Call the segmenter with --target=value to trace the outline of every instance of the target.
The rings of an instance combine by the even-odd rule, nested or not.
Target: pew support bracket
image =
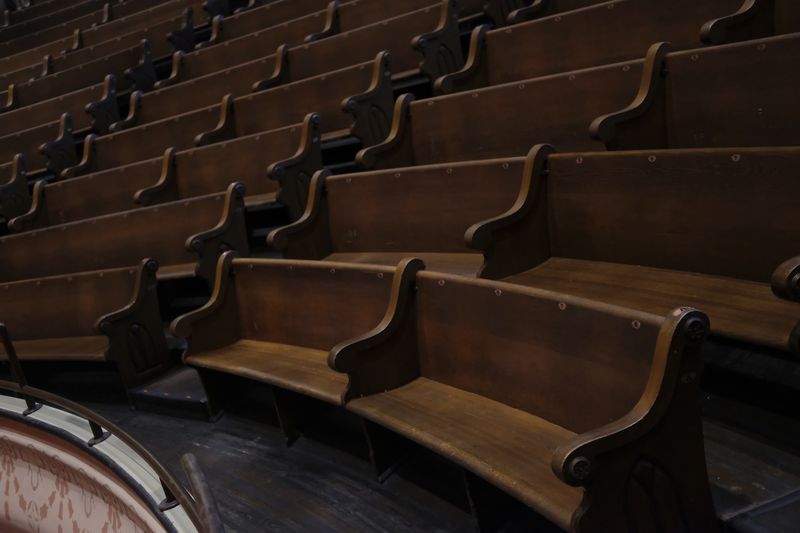
[[[419,376],[420,372],[416,341],[416,321],[414,299],[417,273],[425,268],[423,261],[417,258],[406,258],[399,263],[395,270],[389,303],[383,319],[373,330],[363,335],[338,344],[328,354],[328,364],[331,369],[348,375],[348,384],[341,398],[342,404],[346,404],[349,400],[393,389],[408,383]]]
[[[75,165],[64,168],[59,175],[61,179],[67,179],[76,177],[76,176],[90,172],[95,168],[96,160],[96,134],[91,133],[84,138],[82,157],[79,162]]]

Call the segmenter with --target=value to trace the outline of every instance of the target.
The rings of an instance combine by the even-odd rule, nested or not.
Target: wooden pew
[[[772,32],[772,17],[768,11],[758,11],[747,24],[737,24],[726,16],[735,13],[743,4],[748,5],[748,0],[677,0],[670,2],[650,0],[614,0],[608,2],[513,26],[490,31],[485,27],[476,28],[472,34],[467,62],[461,70],[437,79],[434,87],[441,93],[448,93],[626,60],[639,56],[655,41],[669,41],[677,48],[697,47],[703,43],[716,44],[767,35]],[[556,52],[551,45],[555,42],[560,43]]]
[[[323,132],[330,138],[354,135],[367,145],[376,143],[388,134],[391,112],[391,82],[387,54],[381,53],[371,62],[321,76],[235,99],[230,94],[224,97],[221,104],[194,111],[100,137],[88,136],[84,143],[83,157],[78,164],[61,172],[61,178],[70,178],[83,173],[107,169],[156,156],[171,146],[179,150],[210,144],[281,127],[299,122],[307,112],[320,112]]]
[[[635,96],[642,72],[658,71],[668,48],[663,45],[654,45],[649,50],[646,59],[591,68],[417,101],[410,95],[402,95],[396,102],[391,133],[382,143],[362,149],[356,156],[356,162],[364,169],[402,167],[437,163],[524,155],[536,143],[547,141],[572,150],[603,150],[603,145],[589,137],[588,129],[594,119],[606,109],[618,109],[618,102],[630,102]]]
[[[363,417],[374,464],[380,472],[398,461],[395,433],[434,451],[464,469],[467,492],[479,522],[497,511],[479,481],[484,480],[518,499],[561,530],[595,532],[628,531],[631,524],[652,529],[716,532],[721,530],[712,502],[705,462],[698,376],[702,368],[701,345],[709,329],[706,315],[685,306],[659,316],[548,291],[425,271],[416,274],[416,289],[410,286],[393,298],[382,323],[370,333],[335,347],[328,355],[329,366],[348,376],[345,408]],[[310,364],[295,371],[299,376]]]
[[[345,33],[432,5],[431,0],[410,0],[402,2],[396,2],[392,0],[377,0],[365,1],[361,0],[344,3],[332,2],[327,10],[320,11],[245,35],[238,38],[223,42],[218,46],[205,47],[188,54],[176,53],[173,58],[172,72],[169,78],[158,82],[157,87],[165,87],[172,84],[210,74],[235,65],[259,59],[265,55],[265,51],[272,51],[284,43],[290,46],[322,39],[341,33]],[[371,55],[380,50],[370,46]],[[351,64],[360,60],[347,59]],[[367,41],[361,45],[367,47]]]
[[[18,9],[13,11],[5,10],[3,16],[5,25],[9,25],[16,24],[27,21],[31,19],[46,15],[54,11],[61,9],[64,5],[58,0],[43,0],[22,9]]]
[[[145,94],[136,91],[131,95],[128,117],[111,126],[111,131],[121,131],[132,126],[150,123],[181,113],[185,113],[217,104],[227,94],[244,94],[233,101],[236,114],[235,128],[238,134],[247,134],[295,122],[306,112],[313,111],[319,113],[328,136],[352,134],[362,140],[365,145],[371,145],[385,138],[391,123],[392,103],[390,62],[388,53],[380,52],[373,60],[248,95],[246,90],[258,78],[242,79],[241,72],[226,71],[222,74],[191,81]]]
[[[170,279],[196,276],[208,280],[212,279],[218,255],[227,250],[236,250],[242,253],[248,253],[243,204],[244,188],[240,183],[232,183],[226,192],[108,215],[91,219],[18,234],[0,237],[0,246],[4,259],[0,268],[0,280],[9,281],[75,272],[119,267],[135,263],[143,255],[153,256],[162,266],[159,272],[159,279]]]
[[[86,47],[99,45],[123,35],[149,28],[156,34],[166,20],[174,20],[183,16],[187,7],[192,8],[198,23],[204,22],[199,13],[200,0],[173,0],[152,8],[114,20],[112,10],[105,14],[112,16],[110,20],[79,27],[61,36],[34,48],[27,47],[24,51],[5,57],[0,58],[0,70],[7,71],[39,63],[45,55],[50,55],[54,57],[63,56]],[[153,39],[158,58],[162,53],[160,48],[164,35],[158,35],[158,39]],[[187,38],[186,32],[176,32],[182,37],[181,42]]]
[[[503,212],[511,206],[520,188],[523,162],[520,158],[510,158],[413,167],[331,176],[328,171],[319,171],[312,179],[306,211],[296,223],[273,230],[266,239],[272,249],[282,252],[284,257],[295,259],[312,259],[338,262],[392,265],[409,256],[421,258],[430,269],[477,277],[483,262],[483,255],[466,245],[463,234],[475,223]]]
[[[126,2],[106,3],[96,10],[74,19],[65,21],[34,32],[28,32],[17,38],[0,44],[0,54],[7,55],[25,51],[30,48],[37,47],[53,41],[59,40],[73,34],[78,30],[107,25],[114,19],[122,19],[129,15],[134,15],[139,11],[164,3],[158,0],[130,0]],[[114,25],[116,31],[124,29],[125,25]]]
[[[607,0],[490,0],[486,2],[481,2],[483,14],[490,19],[495,27],[517,24],[531,20],[581,8],[600,3]]]
[[[464,235],[468,246],[485,254],[480,276],[572,294],[660,315],[678,303],[704,308],[712,320],[712,334],[781,350],[800,351],[799,305],[779,299],[770,290],[771,276],[776,275],[775,287],[791,286],[793,273],[778,266],[796,255],[796,211],[791,206],[799,185],[795,177],[800,166],[800,151],[796,148],[734,148],[555,154],[545,145],[532,149],[516,203],[505,212],[472,226]]]
[[[171,328],[174,335],[187,341],[184,362],[198,369],[209,386],[214,372],[233,374],[304,394],[334,404],[340,404],[346,385],[346,378],[327,367],[328,351],[339,343],[366,333],[379,324],[390,301],[400,286],[406,287],[418,262],[406,262],[394,267],[323,262],[247,259],[234,259],[233,254],[227,253],[220,258],[212,296],[206,305],[173,321]],[[290,440],[298,437],[287,433]]]
[[[331,0],[277,0],[234,13],[230,16],[223,18],[219,16],[215,17],[211,20],[211,37],[206,41],[198,43],[197,47],[202,48],[218,44],[223,41],[242,36],[317,12],[326,10]]]
[[[0,312],[7,327],[14,332],[16,353],[21,361],[56,361],[109,362],[114,364],[125,386],[132,387],[146,381],[169,367],[171,363],[167,343],[164,335],[158,306],[156,274],[158,263],[152,259],[144,259],[136,266],[33,279],[0,284]],[[6,359],[5,350],[0,346],[0,358]]]
[[[591,135],[610,149],[636,149],[657,146],[668,148],[685,148],[743,146],[784,146],[800,144],[800,103],[796,97],[800,84],[800,78],[795,71],[793,58],[800,54],[800,32],[747,42],[671,53],[665,56],[665,75],[642,76],[639,95],[626,107],[596,119],[591,128]]]
[[[102,11],[106,0],[87,0],[80,2],[76,2],[69,4],[64,4],[63,8],[45,15],[26,21],[0,28],[0,43],[5,43],[9,41],[59,25],[68,23],[83,16],[92,14],[98,11]]]
[[[145,40],[136,46],[64,71],[54,73],[46,77],[21,84],[9,86],[4,104],[0,109],[0,113],[30,105],[93,85],[104,79],[107,74],[113,74],[117,77],[118,88],[136,87],[142,90],[148,90],[152,87],[156,77],[149,42]]]
[[[246,186],[245,206],[251,207],[275,201],[279,181],[268,178],[280,168],[280,180],[292,183],[306,183],[298,192],[288,187],[277,197],[281,202],[305,206],[305,193],[310,176],[322,166],[322,161],[318,117],[310,114],[303,123],[208,146],[181,151],[170,148],[160,157],[72,179],[53,183],[37,182],[33,190],[33,201],[28,200],[29,209],[9,222],[9,228],[16,232],[27,231],[128,210],[141,206],[152,205],[205,195],[224,190],[231,182],[238,181]]]

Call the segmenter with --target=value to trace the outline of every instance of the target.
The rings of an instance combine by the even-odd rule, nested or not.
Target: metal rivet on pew
[[[348,177],[347,179],[346,177],[346,183],[348,183],[348,184],[352,182],[352,178]]]
[[[379,279],[383,279],[384,275],[383,273],[379,272],[378,274],[377,272],[377,276]]]
[[[497,296],[501,296],[502,294],[502,290],[498,288],[494,290],[494,294]]]
[[[583,158],[582,156],[578,156],[577,158],[576,156],[576,163],[579,165],[583,163]]]
[[[335,274],[336,273],[336,269],[334,268],[332,268],[328,271],[332,274]]]
[[[509,168],[509,164],[510,163],[506,162],[502,164],[502,168],[505,170],[507,170]]]
[[[563,302],[559,302],[558,305],[559,310],[563,311],[567,308],[567,304]]]
[[[435,102],[433,101],[428,101],[427,104],[430,108],[431,107],[433,106]]]
[[[446,170],[446,174],[450,175],[451,174],[453,173],[453,169],[452,167],[448,167]]]
[[[655,155],[652,155],[648,156],[648,160],[651,164],[652,163],[656,162],[657,159]]]
[[[438,285],[440,286],[444,286],[445,284],[445,280],[438,280]]]
[[[518,89],[520,89],[520,90],[525,88],[527,86],[523,83],[519,83],[521,84],[518,84]]]
[[[626,72],[630,71],[630,66],[628,65],[624,65],[622,69],[625,73]]]
[[[579,456],[570,461],[569,466],[569,472],[576,480],[585,480],[590,476],[592,468],[591,462],[585,457]]]
[[[575,81],[576,77],[574,74],[570,74],[572,75],[569,75],[569,81]]]
[[[690,57],[692,61],[696,61],[699,60],[699,54],[695,54],[697,53],[693,54],[692,53],[691,57]]]
[[[395,173],[394,176],[395,178],[399,178],[401,177],[401,173],[399,172]]]
[[[739,162],[741,158],[740,154],[734,154],[731,156],[731,160],[734,162]]]
[[[476,92],[477,93],[472,93],[472,98],[478,98],[479,94]]]
[[[765,50],[767,45],[765,43],[761,43],[757,45],[757,50],[759,51],[763,51]]]
[[[638,320],[633,320],[632,323],[632,327],[637,330],[640,329],[641,325],[640,321]]]
[[[559,22],[561,21],[561,17],[559,16],[558,16],[554,18],[555,22]]]

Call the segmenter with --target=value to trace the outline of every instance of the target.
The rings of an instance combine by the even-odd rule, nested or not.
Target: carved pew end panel
[[[32,199],[29,190],[26,176],[24,156],[21,154],[16,154],[13,159],[10,180],[0,186],[0,218],[8,222],[15,217],[27,212],[31,205]]]
[[[149,43],[146,39],[141,41],[142,52],[138,64],[125,70],[124,74],[133,84],[135,88],[144,92],[148,92],[154,88],[158,78],[153,61],[151,48]]]
[[[119,123],[120,120],[119,107],[117,99],[116,82],[116,78],[110,74],[105,77],[103,87],[103,92],[100,99],[86,105],[86,112],[92,116],[92,127],[94,131],[100,134],[105,134],[111,132],[114,124]],[[133,92],[138,94],[138,91]],[[133,101],[133,94],[131,98]]]
[[[311,113],[305,117],[301,136],[300,145],[295,155],[288,159],[273,163],[267,168],[267,176],[271,179],[278,181],[280,187],[277,193],[277,201],[286,207],[291,220],[297,220],[302,214],[308,201],[310,181],[315,172],[323,168],[322,156],[320,116],[316,113]]]
[[[374,61],[373,74],[370,86],[364,93],[345,99],[342,105],[342,109],[353,116],[353,122],[350,129],[351,135],[359,139],[363,146],[371,146],[384,140],[389,133],[392,121],[393,99],[392,76],[390,65],[390,53],[383,51],[378,54]]]
[[[423,56],[419,68],[421,73],[429,78],[432,83],[441,76],[457,71],[463,67],[464,63],[459,32],[458,11],[455,0],[442,0],[441,17],[437,28],[431,32],[413,37],[412,46]]]
[[[172,364],[159,310],[156,275],[159,265],[155,259],[144,259],[139,265],[134,293],[128,305],[97,320],[96,330],[109,338],[108,358],[116,363],[124,384],[128,388],[138,385],[160,372],[167,370]]]
[[[59,132],[57,138],[42,144],[39,148],[40,153],[44,155],[47,159],[47,169],[56,176],[60,176],[67,169],[78,165],[78,158],[75,139],[73,135],[73,125],[71,113],[65,113],[61,115],[59,125]]]

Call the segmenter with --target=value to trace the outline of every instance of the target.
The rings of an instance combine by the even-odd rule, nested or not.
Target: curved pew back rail
[[[627,107],[596,119],[591,128],[591,135],[610,149],[637,149],[649,147],[654,143],[665,148],[688,148],[742,146],[786,146],[800,144],[800,104],[796,97],[800,82],[793,60],[800,52],[800,32],[746,42],[666,54],[661,75],[651,76],[643,75],[639,95]]]
[[[480,275],[546,289],[565,292],[661,315],[680,303],[704,309],[711,316],[713,334],[783,350],[798,351],[798,304],[782,301],[770,292],[770,277],[783,261],[797,255],[796,216],[790,200],[797,195],[795,175],[800,164],[800,152],[795,148],[685,150],[549,155],[546,147],[535,147],[531,154],[535,162],[524,176],[517,202],[506,213],[473,226],[465,236],[471,247],[483,251],[486,261]],[[747,216],[742,216],[742,206],[747,204]]]
[[[698,532],[719,531],[706,474],[697,376],[703,363],[698,350],[709,326],[704,314],[688,308],[675,309],[664,318],[555,293],[431,272],[418,273],[414,303],[393,314],[396,327],[389,335],[384,328],[330,352],[330,366],[348,374],[347,408],[370,421],[426,446],[504,490],[564,530],[587,532],[627,531],[632,523],[655,528],[681,524],[679,530]],[[418,369],[400,385],[395,374],[374,371],[383,367]],[[657,479],[657,490],[647,486],[648,475]],[[387,451],[372,447],[375,455]]]
[[[156,273],[159,267],[153,259],[145,259],[136,267],[128,267],[41,278],[0,284],[0,312],[6,325],[14,331],[16,352],[21,361],[109,361],[115,365],[125,386],[130,387],[145,381],[170,366],[170,359],[158,309]]]
[[[187,340],[184,362],[201,370],[234,374],[311,396],[330,403],[340,404],[347,379],[327,366],[328,351],[339,343],[366,333],[380,324],[390,300],[409,291],[408,281],[421,266],[419,261],[405,261],[396,267],[352,265],[331,262],[243,259],[235,259],[231,253],[220,257],[213,294],[206,306],[176,319],[170,328],[174,334]]]
[[[152,205],[210,194],[223,190],[234,180],[243,183],[248,191],[244,201],[248,207],[278,200],[287,205],[305,206],[307,186],[314,171],[323,167],[318,118],[312,114],[303,123],[184,151],[168,148],[163,156],[55,183],[38,182],[34,187],[32,204],[27,212],[9,222],[10,230],[20,232],[105,215],[146,205]],[[270,171],[282,168],[278,182],[268,178]],[[288,184],[278,192],[280,182]]]
[[[725,17],[734,13],[752,0],[679,0],[668,2],[653,0],[615,0],[488,32],[486,27],[476,28],[472,34],[467,62],[463,69],[435,81],[438,92],[454,92],[479,87],[627,60],[640,56],[653,42],[668,41],[676,48],[696,47],[705,42],[713,44],[763,36],[771,34],[771,12],[760,13],[742,27],[713,33],[705,32],[704,24],[720,18],[716,27],[726,27],[730,24]],[[554,41],[560,43],[556,51],[551,45]],[[755,0],[755,4],[768,3],[761,0]]]
[[[18,234],[0,238],[0,248],[7,259],[0,268],[0,279],[7,281],[65,273],[117,267],[133,264],[143,255],[153,256],[160,263],[159,279],[196,276],[211,281],[218,255],[227,250],[237,250],[244,254],[248,252],[243,206],[244,186],[233,182],[225,193],[219,193],[171,203],[161,206],[153,206]]]

